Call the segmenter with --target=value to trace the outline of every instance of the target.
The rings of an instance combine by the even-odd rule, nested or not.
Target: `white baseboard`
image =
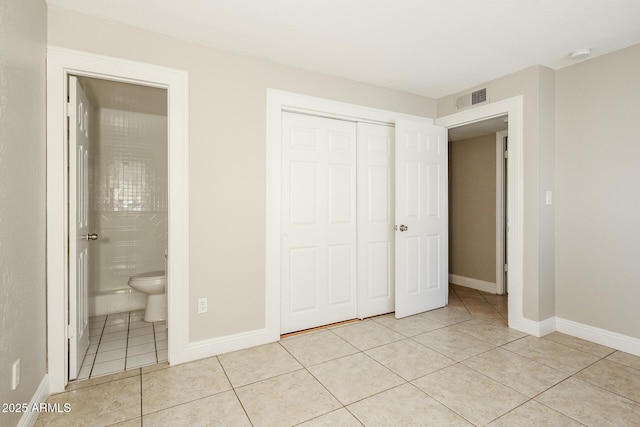
[[[556,330],[559,332],[596,343],[602,345],[634,355],[640,356],[640,339],[613,332],[595,327],[556,317]]]
[[[38,411],[31,411],[30,408],[34,407],[34,405],[38,405],[41,403],[45,403],[50,395],[50,386],[49,377],[46,373],[36,391],[29,402],[29,411],[25,412],[20,419],[17,425],[19,427],[33,427],[37,420],[39,413]]]
[[[496,283],[488,282],[480,280],[457,275],[449,274],[449,282],[454,284],[471,288],[477,290],[495,294],[497,289]]]
[[[180,353],[177,358],[173,357],[170,361],[171,365],[189,362],[230,352],[278,341],[280,337],[272,333],[266,329],[258,329],[260,330],[249,331],[237,334],[189,343]]]
[[[509,321],[509,327],[536,337],[541,337],[553,332],[556,330],[556,318],[552,317],[540,322],[536,322],[525,318],[513,319],[510,316]]]

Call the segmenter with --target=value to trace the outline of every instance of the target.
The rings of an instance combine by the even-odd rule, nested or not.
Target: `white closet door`
[[[350,122],[283,112],[282,119],[282,235],[281,333],[286,333],[354,318],[357,316],[356,287],[356,124]]]
[[[395,200],[394,149],[394,128],[389,126],[358,123],[358,175],[357,179],[358,199],[358,317],[363,318],[386,313],[393,312],[395,307],[394,236],[394,204]]]
[[[444,306],[448,299],[448,150],[446,129],[429,124],[405,120],[397,120],[396,125],[396,222],[398,229],[395,233],[396,239],[396,319]]]
[[[89,345],[88,312],[88,278],[89,258],[88,247],[89,223],[88,212],[89,202],[88,197],[89,109],[89,102],[77,78],[72,76],[69,79],[69,238],[69,326],[68,330],[69,346],[69,380],[76,379]]]

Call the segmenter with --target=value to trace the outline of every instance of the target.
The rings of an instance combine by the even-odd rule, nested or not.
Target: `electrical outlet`
[[[12,390],[16,390],[18,387],[20,383],[20,359],[18,359],[13,363],[12,368]]]
[[[207,304],[208,306],[208,302],[206,297],[202,298],[199,298],[198,301],[198,312],[199,314],[206,313],[208,309]]]

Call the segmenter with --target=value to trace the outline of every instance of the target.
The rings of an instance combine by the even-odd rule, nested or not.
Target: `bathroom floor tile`
[[[168,348],[168,340],[163,340],[159,341],[156,341],[156,350],[167,350]]]
[[[100,341],[101,343],[106,342],[125,339],[127,338],[128,332],[126,331],[123,331],[119,332],[111,333],[107,334],[103,334],[101,339]]]
[[[346,341],[360,350],[365,350],[405,338],[404,336],[372,320],[365,320],[365,321],[353,323],[348,325],[334,328],[331,329],[331,332],[336,334]]]
[[[157,356],[154,350],[154,352],[127,357],[125,365],[125,369],[129,370],[130,369],[137,368],[157,363]]]
[[[100,352],[105,351],[110,351],[119,349],[123,349],[127,347],[127,340],[126,338],[124,339],[115,340],[113,341],[101,342],[98,348],[99,353]]]
[[[317,379],[337,398],[345,405],[396,386],[405,382],[402,378],[368,356],[362,353],[357,353],[307,368],[316,379]]]
[[[121,359],[113,360],[106,362],[101,363],[97,363],[93,365],[93,369],[91,375],[93,377],[105,375],[114,373],[119,371],[123,371],[125,367],[125,359],[123,358]]]
[[[302,369],[238,388],[236,392],[251,421],[254,426],[295,425],[339,408],[341,404],[314,378],[306,370]]]
[[[302,367],[279,343],[272,343],[247,349],[220,355],[220,362],[234,387],[237,387],[269,378],[296,370]]]
[[[169,408],[173,406],[216,394],[232,388],[217,358],[213,357],[175,366],[170,369],[164,369],[148,373],[142,374],[142,411],[143,415]]]
[[[163,427],[173,425],[179,420],[179,425],[192,426],[252,426],[236,395],[233,391],[226,391],[218,394],[175,406],[145,415],[143,419],[144,426],[155,427]]]
[[[475,425],[484,425],[524,403],[529,398],[461,364],[456,364],[415,380],[413,384],[444,405]]]
[[[106,351],[99,349],[94,363],[98,364],[118,359],[123,359],[126,355],[126,349],[122,348]]]
[[[365,353],[392,371],[409,381],[456,363],[456,362],[429,348],[410,339],[405,339],[368,350]]]
[[[473,426],[454,412],[432,398],[411,384],[404,384],[362,400],[348,406],[348,410],[352,412],[365,426],[381,426],[386,425],[403,426],[414,425],[439,427],[444,426]]]
[[[133,337],[128,339],[128,345],[131,346],[135,346],[144,344],[148,343],[152,343],[156,340],[155,339],[153,334],[146,334],[148,335],[144,335]]]
[[[154,333],[153,330],[153,326],[149,325],[149,326],[132,329],[129,330],[129,338],[145,335],[150,335]]]
[[[127,350],[127,357],[130,357],[139,355],[153,352],[154,354],[156,350],[156,346],[155,343],[145,343],[147,344],[143,344],[135,346],[129,346]]]
[[[336,335],[328,330],[322,330],[320,331],[307,333],[282,339],[280,343],[286,349],[304,366],[310,366],[347,355],[358,352],[359,350]]]

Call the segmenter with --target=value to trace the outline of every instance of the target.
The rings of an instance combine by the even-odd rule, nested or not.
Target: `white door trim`
[[[68,376],[66,329],[68,322],[68,244],[67,239],[68,229],[67,194],[66,114],[67,74],[102,78],[168,89],[169,211],[168,268],[167,275],[169,340],[168,357],[171,364],[186,361],[185,350],[188,345],[188,318],[189,314],[188,299],[189,286],[188,275],[188,117],[187,109],[188,75],[185,71],[173,69],[78,51],[49,46],[47,54],[47,309],[48,373],[51,380],[51,392],[60,392],[64,390]]]
[[[267,161],[266,170],[266,269],[265,328],[272,342],[279,340],[280,332],[281,301],[280,297],[281,269],[281,205],[282,201],[281,186],[281,155],[282,130],[281,115],[282,111],[298,111],[310,114],[356,121],[364,120],[368,122],[394,124],[397,118],[404,118],[412,120],[431,121],[431,119],[324,99],[271,89],[267,89],[267,123],[266,156]]]
[[[504,255],[505,247],[504,243],[505,239],[505,216],[504,185],[505,181],[504,164],[504,146],[503,139],[508,135],[508,131],[501,131],[496,133],[496,281],[495,292],[498,294],[504,294],[505,290],[504,279]]]
[[[508,186],[507,195],[509,231],[507,238],[509,268],[507,274],[507,279],[509,288],[508,307],[509,327],[531,334],[530,321],[523,318],[523,216],[524,210],[523,199],[523,96],[510,98],[436,119],[435,124],[448,128],[452,128],[508,114],[509,149],[507,177]]]

